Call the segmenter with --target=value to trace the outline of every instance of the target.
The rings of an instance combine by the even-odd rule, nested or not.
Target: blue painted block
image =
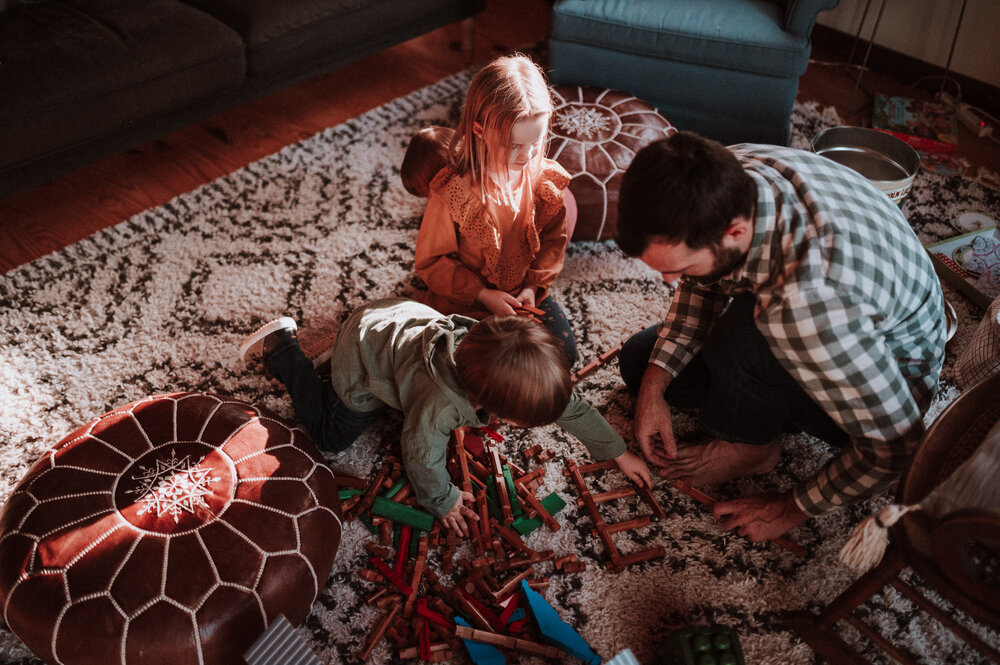
[[[590,665],[600,665],[602,659],[592,650],[587,642],[568,624],[561,619],[558,614],[547,602],[543,597],[529,586],[526,581],[522,580],[521,586],[540,632],[546,639],[567,651]]]

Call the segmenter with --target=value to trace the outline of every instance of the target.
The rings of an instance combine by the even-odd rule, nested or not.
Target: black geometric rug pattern
[[[4,499],[36,459],[75,427],[115,407],[148,395],[194,390],[225,394],[255,402],[292,419],[291,403],[279,384],[238,364],[236,349],[242,337],[262,322],[285,314],[299,322],[302,340],[335,330],[354,307],[390,295],[417,296],[422,286],[413,274],[413,247],[425,202],[402,189],[398,167],[411,134],[425,125],[455,123],[469,78],[465,72],[389,103],[0,277],[0,499]],[[667,556],[614,573],[605,568],[608,555],[563,473],[565,457],[588,460],[581,444],[552,426],[528,431],[506,430],[503,453],[528,467],[520,451],[537,443],[554,451],[539,496],[558,491],[568,504],[557,516],[561,530],[539,529],[525,539],[530,548],[578,555],[587,571],[567,575],[550,570],[546,599],[605,660],[628,647],[645,663],[676,626],[720,623],[736,629],[748,664],[801,664],[814,662],[814,653],[780,622],[783,611],[822,608],[856,577],[837,562],[837,552],[855,525],[887,501],[883,496],[802,525],[788,535],[808,550],[804,558],[768,544],[754,544],[721,529],[705,508],[660,481],[653,490],[667,517],[647,527],[614,535],[623,555],[655,544],[665,547]],[[553,293],[572,320],[582,364],[664,315],[672,293],[652,270],[622,256],[611,242],[572,243]],[[347,524],[332,574],[301,630],[324,663],[352,663],[382,612],[364,603],[375,587],[354,573],[368,561],[363,544],[373,536],[358,523]],[[962,178],[920,172],[902,209],[925,244],[957,234],[947,220],[957,206],[1000,213],[1000,193]],[[900,596],[891,593],[870,607],[869,617],[885,635],[931,663],[971,663],[977,659]],[[713,489],[719,498],[788,488],[827,462],[831,452],[824,443],[800,434],[784,438],[782,460],[773,472]],[[387,445],[398,438],[401,419],[390,415],[329,464],[343,473],[367,477],[384,463]],[[612,363],[587,377],[579,387],[621,433],[629,433],[632,404]],[[948,371],[983,313],[949,286],[945,289],[960,318],[960,330],[950,345],[942,388],[927,418],[928,422],[958,395]],[[834,112],[799,103],[793,115],[793,146],[808,149],[811,136],[839,122]],[[0,663],[40,663],[8,630],[0,626]],[[605,521],[619,521],[644,511],[642,504],[626,502],[606,509]],[[372,653],[371,664],[396,662],[396,650],[385,640]],[[600,487],[619,487],[626,481],[614,471],[596,479]],[[851,634],[874,662],[886,662]]]

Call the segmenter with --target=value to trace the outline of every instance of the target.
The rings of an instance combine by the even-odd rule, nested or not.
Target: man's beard
[[[695,277],[690,275],[688,279],[699,284],[706,285],[714,283],[723,277],[735,271],[744,261],[747,256],[738,249],[733,247],[723,248],[720,243],[711,247],[715,260],[713,268],[711,272],[705,275]]]

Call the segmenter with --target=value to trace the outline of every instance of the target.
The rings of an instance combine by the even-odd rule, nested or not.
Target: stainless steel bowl
[[[899,203],[908,193],[920,165],[920,158],[916,150],[903,141],[889,134],[874,129],[846,126],[825,129],[812,140],[813,151],[858,172],[874,184],[893,201]]]

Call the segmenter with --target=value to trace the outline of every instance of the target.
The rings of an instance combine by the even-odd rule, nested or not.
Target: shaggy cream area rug
[[[205,390],[253,401],[291,419],[291,404],[279,384],[239,366],[235,349],[243,336],[265,321],[285,314],[299,321],[303,338],[335,329],[352,309],[372,299],[393,295],[416,296],[421,287],[412,270],[413,248],[424,203],[403,190],[397,172],[408,139],[417,128],[433,124],[454,124],[468,81],[467,73],[447,79],[321,133],[87,239],[0,277],[0,499],[4,498],[40,455],[74,428],[115,407],[151,394]],[[569,504],[557,515],[561,530],[539,529],[525,539],[532,549],[576,554],[587,566],[583,573],[562,574],[543,567],[551,582],[544,596],[605,660],[628,647],[645,664],[676,626],[718,623],[737,630],[748,664],[814,663],[813,652],[780,621],[783,611],[823,607],[856,577],[837,562],[837,552],[855,525],[887,500],[884,496],[803,525],[789,535],[808,550],[803,558],[768,544],[754,544],[721,529],[706,508],[662,483],[654,491],[667,516],[648,527],[615,535],[622,553],[661,544],[667,556],[616,573],[606,570],[607,554],[562,472],[567,457],[586,461],[584,448],[564,432],[550,426],[526,432],[508,431],[503,452],[528,467],[520,451],[537,443],[554,451],[539,496],[557,491]],[[582,364],[664,315],[672,293],[652,271],[620,254],[611,242],[571,243],[564,270],[552,291],[573,320]],[[363,545],[373,537],[359,522],[347,524],[332,574],[301,629],[324,663],[353,663],[382,612],[364,603],[376,586],[354,574],[368,563]],[[948,218],[957,207],[1000,212],[999,194],[963,178],[920,173],[902,209],[926,243],[956,234]],[[881,632],[930,663],[970,663],[976,658],[894,592],[879,600],[868,613]],[[830,450],[821,442],[802,435],[785,437],[783,458],[774,472],[717,488],[717,497],[788,488],[829,460]],[[381,465],[401,422],[392,416],[328,463],[340,472],[366,477]],[[586,378],[580,388],[620,432],[629,432],[632,404],[612,363]],[[958,311],[961,326],[950,348],[941,389],[927,422],[958,395],[948,372],[983,313],[949,286],[946,293]],[[804,148],[820,129],[840,123],[834,112],[800,104],[794,112],[794,146]],[[11,633],[0,627],[0,663],[39,663]],[[383,640],[368,662],[398,662],[395,647]],[[606,521],[619,521],[644,509],[628,502],[608,510]],[[599,486],[618,487],[624,479],[611,472],[598,479]],[[469,662],[463,651],[454,661]]]

